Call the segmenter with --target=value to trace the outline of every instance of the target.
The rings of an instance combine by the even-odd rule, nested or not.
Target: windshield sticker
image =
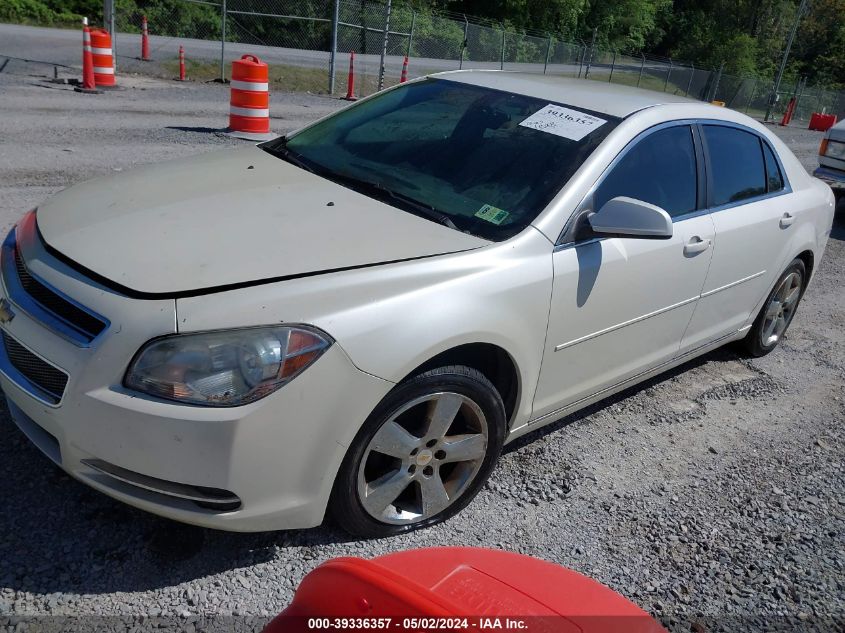
[[[485,203],[474,215],[477,217],[483,219],[496,225],[500,225],[509,215],[509,212]]]
[[[549,104],[522,121],[519,125],[563,137],[575,141],[579,141],[606,122],[606,120],[558,105]]]

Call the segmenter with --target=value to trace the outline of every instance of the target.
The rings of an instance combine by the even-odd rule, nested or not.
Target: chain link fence
[[[791,97],[796,99],[794,119],[807,120],[813,112],[845,113],[845,93],[800,85],[782,91],[772,103],[772,80],[724,75],[720,69],[708,69],[675,60],[603,50],[584,43],[564,42],[551,34],[514,32],[458,15],[416,11],[407,6],[371,0],[166,0],[147,10],[154,65],[139,60],[142,10],[122,8],[121,0],[116,0],[114,44],[119,67],[133,72],[156,72],[169,77],[176,73],[178,46],[185,48],[188,77],[200,80],[227,80],[231,61],[247,53],[256,55],[269,64],[271,81],[276,89],[346,94],[350,58],[354,52],[355,96],[364,96],[399,82],[405,57],[409,58],[408,78],[455,69],[501,69],[590,79],[650,89],[707,101],[716,101],[761,118],[771,106],[771,117],[781,118]]]

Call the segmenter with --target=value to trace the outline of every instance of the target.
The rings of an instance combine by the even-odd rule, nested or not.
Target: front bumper
[[[845,171],[843,171],[823,166],[819,166],[813,173],[813,176],[823,181],[836,191],[840,192],[845,189]]]
[[[15,423],[41,451],[73,477],[121,501],[165,517],[207,527],[237,531],[256,531],[314,527],[322,522],[334,480],[351,438],[375,406],[393,385],[356,369],[336,343],[312,366],[273,395],[243,407],[217,409],[180,405],[140,396],[120,386],[130,359],[146,340],[175,330],[174,302],[134,300],[105,291],[54,259],[38,243],[25,244],[24,257],[34,275],[110,320],[109,328],[85,346],[49,329],[14,302],[3,283],[0,295],[10,301],[14,317],[0,326],[4,335],[68,375],[67,385],[58,403],[45,401],[8,366],[8,358],[0,354],[0,382]]]

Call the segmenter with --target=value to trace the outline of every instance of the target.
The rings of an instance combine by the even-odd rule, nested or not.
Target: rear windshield
[[[345,110],[293,136],[268,142],[261,147],[273,154],[401,209],[496,242],[513,236],[530,224],[620,120],[614,117],[522,95],[431,78],[385,92]]]

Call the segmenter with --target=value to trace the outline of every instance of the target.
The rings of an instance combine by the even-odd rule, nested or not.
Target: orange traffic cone
[[[83,18],[83,62],[82,85],[74,87],[76,91],[88,93],[98,93],[102,91],[96,89],[95,83],[93,59],[92,51],[91,36],[87,18]]]
[[[141,61],[150,61],[149,42],[148,23],[145,14],[142,18],[142,29],[141,52]]]
[[[401,72],[400,83],[404,83],[407,81],[408,63],[409,63],[408,56],[405,56],[404,58],[402,70]]]
[[[178,54],[179,58],[179,81],[186,81],[185,62],[184,49],[182,45],[180,45]]]
[[[358,99],[354,95],[354,50],[350,54],[350,60],[348,77],[347,88],[347,93],[344,99],[348,101],[354,101]]]

